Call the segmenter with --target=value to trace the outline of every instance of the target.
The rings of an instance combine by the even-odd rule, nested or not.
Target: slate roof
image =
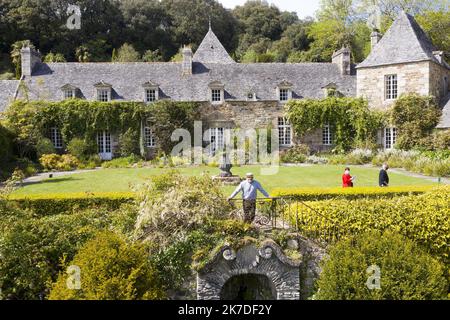
[[[193,57],[193,62],[212,63],[235,63],[235,61],[230,57],[228,53],[210,27],[209,30],[195,53]]]
[[[375,46],[369,55],[357,68],[361,68],[403,63],[423,61],[433,61],[440,64],[440,63],[433,54],[433,51],[438,51],[431,41],[419,25],[412,16],[402,11],[398,17],[387,32]],[[444,62],[443,64],[449,67]]]
[[[442,128],[440,129],[446,128],[450,128],[450,92],[444,100],[443,98],[443,104],[442,102],[443,108],[443,112],[440,123],[438,124],[437,128]]]
[[[13,100],[15,92],[19,84],[19,80],[0,80],[0,112],[4,111],[10,102]]]
[[[42,64],[34,71],[33,76],[24,79],[30,99],[62,100],[62,86],[69,84],[78,88],[79,97],[91,100],[96,98],[96,90],[94,86],[102,80],[112,86],[112,99],[135,101],[142,101],[144,96],[143,84],[150,82],[159,84],[159,97],[179,101],[209,101],[208,89],[210,84],[217,81],[224,86],[226,100],[246,101],[249,92],[255,92],[258,100],[278,100],[276,93],[276,87],[285,80],[292,84],[293,98],[320,98],[324,97],[323,87],[332,82],[336,84],[338,90],[347,96],[356,96],[356,76],[342,76],[337,65],[330,63],[313,63],[291,64],[284,63],[244,64],[204,63],[194,62],[192,75],[182,75],[181,63],[54,63]]]

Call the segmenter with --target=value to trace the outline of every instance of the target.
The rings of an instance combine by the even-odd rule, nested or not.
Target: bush
[[[8,200],[16,204],[19,208],[31,210],[36,216],[40,217],[65,213],[74,213],[81,210],[92,208],[102,208],[107,211],[117,210],[122,204],[129,203],[133,203],[135,196],[133,193],[74,193],[70,194],[66,193],[54,194],[36,195],[32,196],[28,195],[24,196],[9,195]]]
[[[182,238],[187,232],[205,224],[209,224],[211,220],[227,218],[227,213],[231,212],[231,207],[224,197],[219,183],[213,180],[207,175],[203,175],[199,177],[185,177],[173,172],[162,176],[162,178],[155,178],[149,183],[143,184],[138,191],[138,198],[141,202],[141,208],[136,225],[136,232],[137,236],[145,238],[150,236],[154,240],[161,243],[166,243],[170,239]]]
[[[128,168],[137,163],[137,162],[141,160],[141,158],[135,155],[131,155],[127,157],[117,158],[116,158],[110,161],[103,162],[101,166],[104,168]]]
[[[374,156],[372,150],[368,149],[356,149],[351,152],[347,154],[343,154],[333,155],[329,157],[329,163],[331,164],[358,165],[366,164],[371,162]]]
[[[307,145],[299,144],[281,153],[281,161],[284,163],[305,163],[310,152],[309,148]]]
[[[40,163],[45,170],[52,171],[66,171],[75,170],[79,165],[79,161],[75,156],[67,154],[63,155],[51,154],[44,154],[39,158]]]
[[[298,225],[304,234],[324,234],[329,235],[329,239],[336,239],[345,238],[373,230],[393,230],[417,242],[447,264],[450,262],[450,232],[450,220],[448,216],[448,205],[450,201],[450,188],[445,186],[420,195],[414,195],[388,199],[379,198],[376,202],[370,199],[344,200],[346,199],[306,202],[307,206],[299,203],[298,212],[295,204],[290,207],[293,225]],[[293,214],[299,212],[298,222]]]
[[[96,148],[94,144],[90,141],[78,138],[74,138],[68,143],[67,147],[67,151],[72,155],[79,159],[86,159],[95,154],[96,152]]]
[[[442,263],[436,260],[420,248],[412,241],[400,235],[390,232],[384,233],[373,231],[361,235],[356,238],[343,241],[331,249],[329,258],[325,262],[318,283],[319,290],[316,298],[330,300],[422,300],[445,299],[447,292],[447,281],[445,277],[445,268]],[[380,267],[380,289],[369,289],[366,284],[371,274],[366,273],[367,268],[373,265]]]
[[[139,243],[128,243],[119,235],[109,232],[101,232],[83,246],[68,265],[78,266],[81,270],[81,290],[68,289],[66,284],[68,276],[65,272],[61,272],[49,295],[49,300],[126,300],[159,299],[164,298],[165,296],[155,270],[150,264],[148,258],[148,252],[145,246]]]
[[[88,159],[81,160],[80,164],[78,168],[81,169],[94,169],[101,166],[102,162],[102,160],[99,155],[92,155],[87,158]]]
[[[277,188],[271,193],[276,197],[290,197],[297,200],[304,201],[315,201],[331,199],[345,199],[349,200],[364,199],[376,199],[391,198],[408,195],[418,195],[429,191],[433,189],[433,186],[396,186],[392,187],[386,188],[375,187],[335,188]]]
[[[427,96],[421,96],[417,94],[407,94],[399,97],[395,102],[391,111],[392,124],[398,129],[398,135],[396,145],[398,148],[407,150],[420,146],[422,140],[431,134],[439,122],[442,113],[434,98]]]
[[[127,157],[137,155],[140,153],[139,150],[139,135],[134,130],[130,129],[129,129],[124,133],[122,133],[119,137],[119,142],[118,151],[121,157]]]
[[[37,143],[36,148],[37,156],[40,158],[42,155],[47,154],[54,154],[56,151],[53,144],[51,140],[47,138],[41,138]]]

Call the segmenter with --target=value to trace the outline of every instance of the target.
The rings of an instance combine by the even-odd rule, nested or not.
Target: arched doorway
[[[275,300],[277,297],[276,289],[271,281],[267,276],[258,274],[242,274],[240,275],[233,276],[223,285],[220,295],[220,300]]]

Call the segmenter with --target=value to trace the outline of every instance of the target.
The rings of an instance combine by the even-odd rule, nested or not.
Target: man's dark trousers
[[[244,222],[251,223],[252,223],[255,217],[256,211],[256,200],[243,200],[244,221]]]

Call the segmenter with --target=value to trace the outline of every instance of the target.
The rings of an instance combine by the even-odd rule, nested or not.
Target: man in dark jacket
[[[389,177],[387,171],[389,168],[390,167],[386,164],[383,164],[381,171],[380,169],[379,178],[379,186],[382,187],[388,187],[389,183]]]

